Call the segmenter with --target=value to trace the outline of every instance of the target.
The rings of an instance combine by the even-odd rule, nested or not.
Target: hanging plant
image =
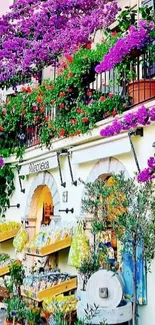
[[[5,213],[8,207],[9,208],[10,206],[10,198],[13,193],[15,189],[14,180],[14,174],[10,164],[6,164],[1,168],[0,169],[0,215],[1,217],[5,217]]]

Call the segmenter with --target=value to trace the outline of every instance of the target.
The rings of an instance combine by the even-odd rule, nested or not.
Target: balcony
[[[90,88],[96,91],[101,91],[104,96],[108,92],[121,95],[125,99],[127,99],[127,111],[134,106],[139,105],[147,101],[150,101],[155,98],[155,62],[152,58],[154,54],[149,51],[145,51],[144,53],[138,52],[133,53],[129,63],[128,70],[128,77],[126,71],[122,71],[118,82],[117,74],[114,70],[104,73],[100,74],[96,76],[96,80],[90,84]]]
[[[94,117],[95,115],[95,123],[103,120],[110,116],[115,116],[117,113],[117,109],[115,109],[115,114],[113,114],[112,110],[105,112],[101,111],[97,114],[93,115],[94,111],[91,112],[91,107],[89,104],[90,99],[87,95],[88,89],[92,94],[92,99],[101,97],[107,99],[108,94],[119,96],[118,97],[118,104],[121,100],[123,111],[129,110],[135,106],[139,106],[144,103],[153,100],[155,97],[155,63],[152,59],[152,54],[148,51],[133,54],[132,59],[130,56],[128,68],[124,72],[122,70],[118,80],[117,70],[113,70],[108,72],[96,75],[94,69],[91,73],[91,79],[88,78],[84,79],[85,85],[83,86],[85,94],[81,99],[86,107],[87,106],[90,114]],[[49,133],[51,138],[53,137],[48,128],[52,120],[56,120],[57,117],[63,115],[63,119],[68,119],[68,115],[72,106],[75,107],[76,100],[76,96],[72,98],[71,94],[69,93],[67,98],[69,105],[69,110],[61,110],[59,106],[47,105],[48,107],[40,114],[39,110],[31,113],[33,123],[25,126],[18,125],[18,133],[11,136],[11,139],[18,139],[20,146],[24,145],[28,148],[40,145],[40,136],[42,128],[46,120],[46,132]],[[71,120],[73,120],[75,116],[72,116]],[[70,134],[64,135],[65,136],[71,136]],[[63,137],[62,133],[59,137]],[[85,134],[89,128],[86,129]]]

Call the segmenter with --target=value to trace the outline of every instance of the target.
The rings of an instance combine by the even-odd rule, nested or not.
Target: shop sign
[[[27,175],[44,171],[51,169],[53,169],[57,167],[57,161],[56,156],[55,156],[39,161],[29,162],[31,163],[23,165],[22,164],[20,171],[20,175]]]
[[[50,167],[49,161],[48,160],[44,162],[43,161],[38,163],[30,163],[29,166],[29,173],[31,173],[29,174],[38,172],[49,169]]]

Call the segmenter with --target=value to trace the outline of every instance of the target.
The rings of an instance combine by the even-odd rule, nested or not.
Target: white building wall
[[[1,0],[0,3],[0,16],[4,15],[5,14],[9,11],[9,8],[13,3],[15,1],[11,0]]]
[[[60,203],[61,209],[74,208],[74,214],[61,212],[60,214],[63,219],[75,218],[81,215],[81,200],[83,193],[84,186],[79,181],[77,187],[71,184],[71,179],[68,165],[67,158],[63,157],[61,161],[63,180],[67,183],[66,188],[61,187],[58,168],[49,170],[56,182],[60,198]],[[11,204],[15,204],[20,203],[20,208],[10,208],[7,212],[7,219],[19,221],[25,216],[27,198],[29,195],[29,190],[37,174],[32,174],[27,176],[26,176],[24,181],[22,181],[23,186],[26,190],[25,194],[21,193],[17,174],[16,177],[16,190],[11,200]],[[155,149],[151,146],[155,139],[154,137],[155,131],[155,122],[153,124],[144,128],[144,137],[133,137],[133,141],[136,151],[141,170],[146,167],[148,157],[153,156]],[[154,293],[155,291],[155,261],[152,264],[152,273],[148,273],[148,305],[139,308],[140,317],[139,320],[139,325],[155,325]],[[91,161],[87,161],[87,158],[84,163],[76,164],[77,163],[72,164],[74,178],[76,181],[79,177],[83,180],[86,181],[91,172],[92,169],[99,160],[94,156]],[[131,152],[123,153],[123,149],[125,151],[121,145],[122,141],[120,137],[120,148],[122,148],[122,153],[114,156],[123,165],[130,176],[133,176],[136,171],[136,165]],[[75,144],[79,144],[80,140],[80,137],[76,137],[71,139],[60,140],[53,142],[53,148],[51,151],[51,155],[53,155],[52,150],[57,151],[60,147],[68,146]],[[75,274],[75,270],[67,265],[67,250],[59,253],[59,266],[62,271],[68,271]],[[50,153],[46,148],[40,152],[40,148],[35,150],[31,150],[25,154],[25,159],[29,162],[30,158],[34,157],[42,153],[41,160],[47,156]],[[0,245],[0,251],[9,251],[10,255],[14,256],[14,251],[12,248],[12,241]],[[64,203],[62,199],[63,193],[64,191],[68,191],[68,202]],[[112,137],[109,143],[109,151],[112,145],[115,144],[117,137]],[[98,137],[98,143],[101,140],[97,134],[99,134],[99,129],[95,129],[92,133],[92,138],[94,133],[96,138]],[[105,149],[104,151],[105,144],[103,143],[99,154],[103,153],[103,157],[105,157]],[[90,151],[93,147],[93,141],[90,144]],[[105,170],[101,171],[104,175]],[[80,153],[80,146],[79,148],[79,153]],[[83,156],[83,151],[81,153]],[[74,148],[72,148],[73,152]]]

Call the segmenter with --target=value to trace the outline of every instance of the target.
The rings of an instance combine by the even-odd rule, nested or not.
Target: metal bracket
[[[72,183],[74,186],[77,186],[77,180],[74,180],[72,166],[71,167],[70,152],[66,149],[62,149],[59,153],[59,155],[62,155],[67,156],[69,169]]]
[[[61,186],[65,188],[66,186],[66,182],[63,182],[62,174],[60,162],[60,158],[61,152],[57,152],[57,157],[59,172],[61,184]]]
[[[21,192],[24,193],[25,193],[25,189],[23,189],[22,185],[21,176],[19,174],[19,170],[20,170],[19,166],[17,166],[18,176],[20,187]]]
[[[139,128],[136,130],[130,130],[128,133],[129,140],[130,142],[131,148],[135,161],[138,171],[139,172],[140,172],[140,168],[138,160],[134,146],[132,140],[132,135],[137,136],[143,137],[143,128]]]
[[[67,208],[63,210],[59,210],[59,212],[64,212],[68,214],[70,211],[73,215],[74,211],[74,208],[69,209]]]

